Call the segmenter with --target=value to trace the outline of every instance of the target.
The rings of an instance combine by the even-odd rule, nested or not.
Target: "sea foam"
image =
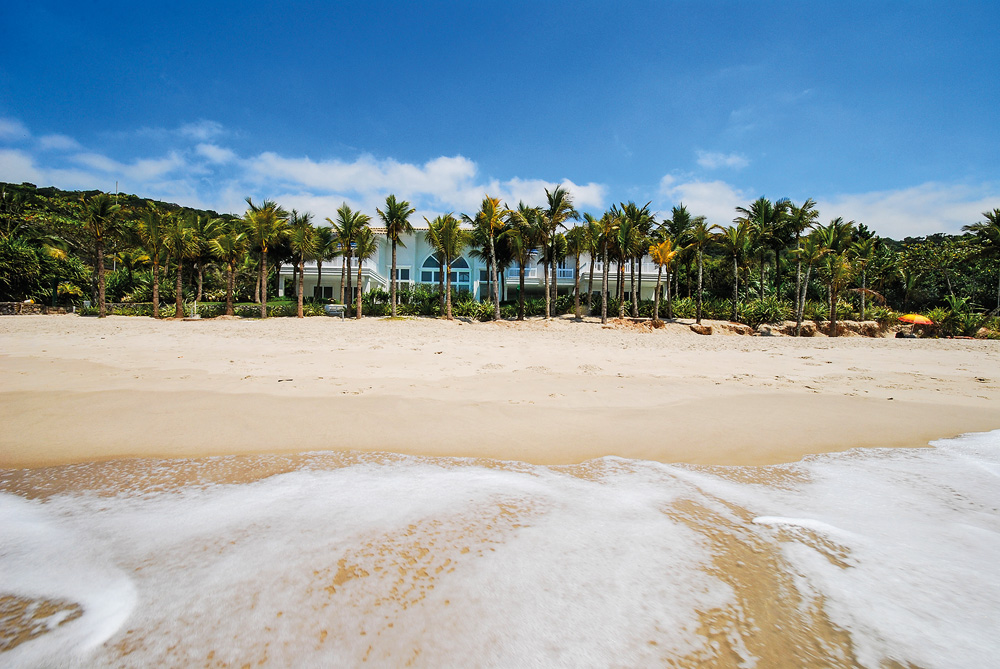
[[[133,478],[125,490],[79,490],[31,498],[0,493],[0,594],[24,601],[56,600],[77,603],[82,613],[70,621],[56,613],[41,633],[0,654],[0,663],[12,666],[88,666],[220,664],[290,666],[402,666],[699,666],[883,666],[890,662],[930,667],[987,667],[1000,651],[995,621],[1000,613],[1000,589],[994,572],[1000,552],[1000,431],[937,442],[935,448],[862,450],[812,457],[794,465],[755,468],[678,466],[610,458],[562,468],[397,456],[358,456],[346,464],[318,453],[301,467],[252,482],[151,486]],[[150,471],[194,466],[182,461],[147,463]],[[103,477],[115,478],[114,464],[103,464]]]

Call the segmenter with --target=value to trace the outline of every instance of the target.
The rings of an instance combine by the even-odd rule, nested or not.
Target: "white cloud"
[[[0,140],[12,141],[28,139],[31,136],[29,130],[20,122],[14,119],[4,118],[0,118]]]
[[[749,165],[749,160],[743,155],[736,153],[725,154],[718,152],[709,152],[697,150],[697,164],[702,167],[708,169],[717,169],[722,167],[736,169],[741,169]]]
[[[41,136],[38,140],[39,147],[44,150],[62,150],[66,151],[79,150],[83,147],[74,139],[66,135],[56,134]]]
[[[220,135],[224,133],[224,127],[218,122],[207,120],[198,120],[198,121],[181,125],[177,131],[180,135],[204,142]]]
[[[28,182],[38,184],[42,179],[42,172],[38,170],[30,156],[18,150],[0,150],[0,181],[15,183]]]
[[[736,215],[734,207],[746,205],[752,198],[747,193],[721,180],[711,181],[679,181],[671,175],[666,175],[660,181],[660,194],[668,199],[669,203],[675,206],[683,203],[691,214],[706,216],[708,224],[729,225]]]
[[[229,163],[236,159],[236,154],[231,150],[212,144],[202,143],[197,145],[196,149],[196,153],[204,157],[213,163],[220,164]]]
[[[905,189],[854,194],[841,194],[828,198],[818,198],[817,203],[823,222],[838,216],[866,225],[882,236],[899,239],[909,236],[920,236],[943,232],[954,234],[961,232],[962,226],[981,220],[982,212],[1000,205],[1000,183],[977,186],[953,185],[930,182]]]
[[[101,154],[93,153],[79,153],[71,157],[73,161],[91,168],[117,176],[124,180],[139,184],[164,177],[167,174],[186,166],[184,159],[178,153],[172,152],[163,158],[153,159],[140,159],[131,164],[121,163]]]

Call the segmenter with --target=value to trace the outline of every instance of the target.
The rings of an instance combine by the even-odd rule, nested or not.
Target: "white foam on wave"
[[[0,658],[8,666],[48,666],[94,649],[113,635],[129,616],[136,602],[136,591],[128,577],[109,559],[102,540],[113,540],[112,537],[93,537],[79,531],[79,524],[71,518],[62,518],[44,505],[27,501],[13,495],[0,493],[0,592],[33,600],[57,599],[80,605],[84,615],[68,624],[60,625],[67,617],[68,611],[57,612],[45,621],[48,629],[44,642],[18,646]]]
[[[662,664],[666,658],[712,658],[721,641],[705,633],[705,614],[733,609],[739,597],[713,567],[713,541],[679,516],[680,502],[691,500],[776,549],[800,592],[817,599],[833,624],[849,634],[856,663],[875,668],[889,660],[929,667],[987,666],[1000,650],[994,622],[1000,609],[1000,587],[994,573],[1000,550],[1000,431],[938,442],[935,449],[858,451],[814,457],[777,471],[795,474],[751,483],[717,468],[684,467],[608,458],[590,464],[580,476],[544,467],[489,468],[466,462],[401,457],[331,469],[303,469],[247,484],[189,487],[167,492],[114,495],[63,494],[37,503],[0,495],[0,523],[5,541],[0,556],[0,592],[67,599],[84,605],[85,615],[6,654],[31,667],[72,650],[90,666],[130,663],[185,665],[201,662],[354,665],[363,660],[383,665],[592,666]],[[732,666],[754,666],[759,660],[736,633],[727,633]]]

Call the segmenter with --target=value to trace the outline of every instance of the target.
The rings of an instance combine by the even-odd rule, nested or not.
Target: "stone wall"
[[[9,302],[0,302],[0,315],[14,315],[23,314],[27,315],[31,314],[35,315],[50,314],[65,314],[70,311],[64,307],[53,307],[37,303]]]

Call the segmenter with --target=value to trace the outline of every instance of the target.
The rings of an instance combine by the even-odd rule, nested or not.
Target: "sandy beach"
[[[873,446],[923,447],[932,439],[1000,428],[1000,341],[702,336],[679,324],[656,331],[566,319],[494,323],[447,322],[429,319],[344,321],[327,318],[183,322],[119,317],[25,316],[0,319],[0,468],[20,468],[134,457],[177,457],[344,449],[523,461],[538,464],[572,464],[607,455],[666,462],[731,465],[794,462],[804,455]]]
[[[1000,604],[1000,587],[991,576],[1000,541],[996,501],[999,432],[950,437],[1000,428],[1000,343],[988,341],[700,336],[681,323],[659,330],[561,319],[518,323],[312,319],[177,321],[18,316],[0,319],[0,598],[0,659],[11,666],[526,666],[984,666],[998,651],[989,627]]]

